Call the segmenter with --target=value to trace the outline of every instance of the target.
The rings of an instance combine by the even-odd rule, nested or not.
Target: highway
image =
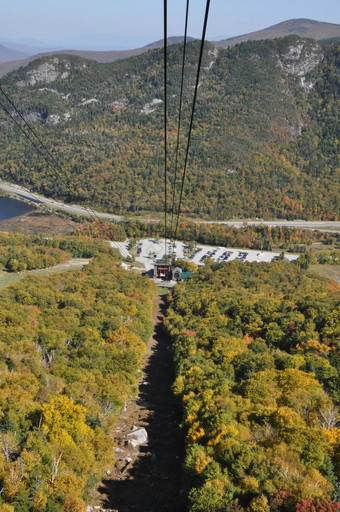
[[[68,205],[58,201],[41,196],[26,189],[18,185],[13,184],[0,180],[0,189],[10,194],[15,195],[20,199],[25,199],[38,205],[43,203],[48,207],[90,217],[94,215],[99,218],[117,221],[127,220],[127,217],[120,216],[112,214],[99,212],[77,205]],[[264,225],[274,227],[288,227],[306,229],[314,229],[324,231],[336,231],[340,230],[340,221],[312,221],[296,220],[292,221],[284,220],[269,221],[257,220],[250,220],[226,221],[222,220],[216,221],[208,221],[197,219],[200,223],[215,224],[223,224],[232,226],[239,228],[243,226],[245,222],[249,225]]]
[[[338,231],[340,228],[340,221],[314,221],[294,220],[290,221],[282,219],[274,221],[255,220],[251,220],[239,221],[204,221],[200,220],[199,222],[203,222],[209,224],[223,224],[233,226],[237,228],[243,227],[245,223],[248,225],[264,225],[274,227],[287,227],[307,229],[315,229],[325,231]]]
[[[124,217],[112,214],[96,212],[90,208],[86,208],[78,205],[70,205],[48,198],[42,196],[32,192],[27,189],[18,185],[8,183],[0,180],[0,189],[1,189],[8,193],[16,195],[18,199],[24,199],[34,203],[38,205],[40,204],[44,204],[52,208],[69,212],[90,217],[94,215],[99,218],[108,219],[117,221],[121,221],[125,219]]]

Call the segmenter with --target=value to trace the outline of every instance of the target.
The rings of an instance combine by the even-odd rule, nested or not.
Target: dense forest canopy
[[[206,43],[182,212],[213,218],[250,217],[279,218],[337,219],[339,186],[339,45],[326,46],[295,35],[277,40],[248,42],[223,50]],[[162,210],[164,185],[162,166],[163,88],[162,50],[154,50],[142,55],[109,64],[101,64],[72,56],[44,57],[3,78],[2,83],[28,121],[32,124],[69,177],[78,192],[59,179],[6,116],[1,112],[0,177],[23,184],[46,195],[72,202],[82,202],[103,210],[122,213]],[[182,51],[181,44],[169,47],[169,177],[173,174]],[[193,41],[188,47],[185,80],[183,129],[180,144],[181,156],[183,160],[196,70],[199,45]]]
[[[0,509],[9,512],[62,512],[84,512],[89,494],[100,481],[104,472],[114,461],[113,431],[124,401],[136,392],[143,357],[152,328],[151,316],[152,300],[155,290],[152,282],[119,268],[119,257],[99,242],[91,242],[98,247],[98,254],[84,270],[27,278],[0,293]],[[80,245],[79,240],[73,239],[73,248]],[[70,239],[65,243],[70,250],[72,244]]]
[[[195,222],[184,220],[178,224],[177,239],[187,242],[215,245],[264,250],[280,249],[292,252],[305,252],[311,249],[313,243],[317,247],[320,259],[334,261],[339,258],[340,240],[340,233],[333,231],[306,230],[297,228],[277,227],[262,225],[249,225],[245,223],[243,227],[239,228],[222,224]],[[128,237],[130,241],[145,237],[164,237],[164,222],[145,222],[134,220],[119,223],[103,222],[99,227],[97,222],[83,222],[78,225],[75,233],[80,236],[89,236],[102,239],[109,234],[113,240],[123,240]],[[170,239],[174,234],[174,229],[169,233]]]
[[[324,262],[338,264],[339,234],[245,225],[240,229],[183,220],[179,224],[178,236],[185,241],[266,250],[279,249],[305,252],[296,265],[280,260],[273,264],[229,262],[221,265],[210,262],[172,290],[165,325],[172,340],[176,374],[173,389],[182,406],[186,449],[185,469],[190,485],[190,512],[339,512],[340,438],[339,432],[340,370],[340,285],[305,272],[313,254],[305,251],[315,243]],[[121,223],[79,223],[74,236],[52,237],[0,234],[0,267],[10,272],[51,266],[74,257],[91,258],[89,265],[82,270],[23,279],[0,293],[0,509],[7,512],[85,512],[89,496],[114,458],[112,435],[124,401],[136,392],[146,345],[152,331],[151,312],[155,286],[149,279],[120,269],[120,257],[106,241],[163,236],[163,224],[132,220]],[[280,39],[248,42],[223,50],[206,43],[182,212],[187,217],[223,218],[242,217],[338,220],[339,187],[339,44],[324,45],[294,35]],[[97,209],[124,214],[162,211],[164,205],[163,134],[163,50],[157,49],[139,56],[104,65],[72,56],[46,56],[2,78],[3,86],[65,171],[64,180],[52,170],[6,116],[0,112],[0,177],[65,201],[87,204]],[[181,44],[169,47],[169,191],[173,169],[182,54]],[[188,45],[185,80],[183,132],[180,141],[181,159],[184,154],[199,46],[195,41]],[[12,107],[1,98],[20,123]]]
[[[301,511],[324,510],[335,511],[339,509],[337,484],[340,472],[339,402],[340,396],[340,360],[339,356],[340,294],[339,285],[308,274],[289,263],[284,261],[270,264],[244,264],[236,262],[207,265],[174,289],[165,323],[173,340],[177,376],[174,387],[184,409],[183,425],[187,442],[186,469],[192,485],[190,495],[191,511],[217,512],[227,510],[237,512]]]
[[[76,237],[71,236],[57,237],[50,237],[38,235],[34,236],[19,234],[0,232],[0,270],[4,270],[10,272],[17,272],[36,269],[43,269],[49,267],[68,261],[71,257],[78,258],[92,258],[99,255],[108,254],[117,258],[118,256],[110,246],[108,241],[100,240],[95,240],[89,236],[85,236],[80,229]],[[108,232],[103,225],[100,231],[101,236],[108,237]],[[113,226],[112,231],[120,233],[119,226]]]
[[[34,240],[31,236],[4,233],[0,232],[0,270],[5,269],[10,272],[15,272],[40,268],[40,269],[59,264],[70,259],[71,254],[61,250],[56,247],[49,247],[47,241],[38,237]]]

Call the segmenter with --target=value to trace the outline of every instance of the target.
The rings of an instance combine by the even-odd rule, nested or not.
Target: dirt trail
[[[184,485],[182,479],[182,470],[184,446],[179,427],[180,413],[170,389],[174,379],[172,358],[169,348],[169,341],[162,329],[164,303],[162,297],[157,297],[154,302],[153,314],[154,332],[149,342],[137,401],[129,401],[118,422],[115,442],[118,449],[116,454],[117,462],[114,470],[99,490],[102,495],[101,505],[103,509],[117,510],[121,512],[182,512],[186,511]],[[126,435],[132,431],[133,426],[146,429],[148,436],[148,444],[137,448],[127,446]]]

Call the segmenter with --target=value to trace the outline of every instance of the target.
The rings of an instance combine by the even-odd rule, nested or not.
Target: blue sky
[[[0,0],[0,37],[15,40],[32,38],[50,45],[58,45],[64,48],[72,46],[81,48],[96,49],[123,48],[139,46],[162,38],[162,26],[163,0]],[[208,30],[208,39],[225,38],[261,29],[291,18],[307,18],[340,24],[340,0],[211,0]],[[185,6],[185,0],[168,0],[169,22],[168,35],[179,35],[183,33],[183,26]],[[191,0],[190,21],[189,34],[195,37],[200,37],[205,0]]]

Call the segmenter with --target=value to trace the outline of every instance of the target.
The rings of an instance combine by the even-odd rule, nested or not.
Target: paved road
[[[105,213],[95,211],[89,208],[87,209],[81,206],[75,205],[69,205],[50,199],[29,191],[29,190],[19,186],[2,181],[0,181],[0,189],[18,196],[18,198],[24,198],[39,204],[45,204],[52,208],[58,209],[81,215],[88,216],[95,215],[100,218],[121,221],[126,217]],[[340,230],[340,221],[307,221],[299,220],[293,221],[281,220],[273,221],[251,220],[247,220],[247,225],[265,225],[274,227],[278,226],[308,229],[315,229],[323,231],[331,231]],[[197,219],[201,222],[209,224],[215,223],[233,226],[239,228],[243,226],[245,221],[204,221]]]
[[[19,186],[2,181],[0,181],[0,189],[12,194],[16,195],[19,199],[23,198],[37,204],[45,204],[52,208],[90,217],[95,214],[97,217],[102,218],[120,221],[124,220],[124,217],[112,214],[96,212],[90,208],[85,208],[81,206],[75,205],[68,205],[58,201],[44,197],[35,193],[29,191],[29,190]]]
[[[223,224],[233,226],[239,228],[243,227],[245,222],[249,225],[264,225],[274,227],[288,227],[308,229],[316,229],[326,231],[334,231],[340,229],[340,221],[310,221],[298,220],[290,221],[281,219],[276,221],[251,220],[241,221],[199,221],[209,224]]]

